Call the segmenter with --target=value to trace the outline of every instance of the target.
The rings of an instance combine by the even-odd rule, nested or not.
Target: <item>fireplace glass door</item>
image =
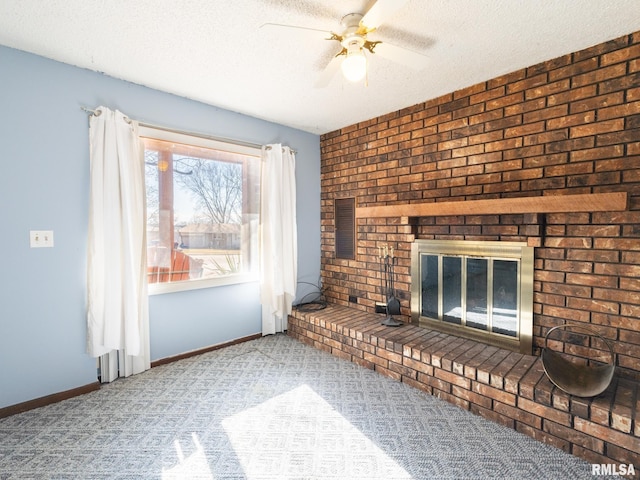
[[[423,254],[420,259],[423,273],[422,290],[422,316],[479,330],[516,337],[518,333],[518,280],[519,261],[444,255]]]
[[[518,307],[517,303],[518,295],[517,289],[518,267],[518,262],[503,260],[493,260],[493,264],[492,305],[491,309],[492,327],[493,332],[515,337],[517,333],[518,318],[517,317]]]
[[[462,268],[460,257],[443,257],[442,262],[442,311],[440,316],[442,320],[449,323],[458,324],[462,324],[462,280],[461,276]]]
[[[443,241],[417,241],[412,253],[412,320],[430,325],[442,325],[441,329],[473,338],[494,338],[494,343],[527,352],[531,335],[532,299],[532,248],[495,241],[488,247],[482,242],[476,242],[470,246],[465,242],[455,242],[451,245]],[[526,345],[520,349],[521,337],[525,339]]]
[[[488,298],[489,260],[482,258],[468,258],[466,264],[466,304],[465,313],[466,325],[471,328],[474,328],[485,331],[489,329],[489,309]]]

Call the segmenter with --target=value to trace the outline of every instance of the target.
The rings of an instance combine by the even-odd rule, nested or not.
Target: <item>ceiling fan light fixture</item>
[[[355,83],[361,80],[366,75],[367,69],[367,61],[363,49],[358,43],[355,42],[347,47],[346,57],[342,62],[341,67],[344,77],[348,80]]]

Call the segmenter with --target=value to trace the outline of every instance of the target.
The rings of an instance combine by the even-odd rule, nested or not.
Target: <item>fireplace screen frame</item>
[[[525,354],[532,354],[533,315],[534,248],[522,242],[451,240],[427,240],[419,239],[412,242],[411,255],[411,319],[414,324],[462,337],[480,341],[485,343]],[[492,264],[497,260],[517,262],[517,290],[516,327],[515,336],[492,331],[489,327],[492,313],[487,308],[487,330],[466,326],[467,277],[465,268],[467,259],[488,259],[487,264]],[[460,324],[444,321],[443,305],[443,261],[445,257],[461,257],[461,305]],[[438,319],[423,315],[422,260],[424,254],[438,257]],[[493,278],[489,267],[487,286],[488,293],[492,290]],[[489,306],[492,300],[487,299]]]

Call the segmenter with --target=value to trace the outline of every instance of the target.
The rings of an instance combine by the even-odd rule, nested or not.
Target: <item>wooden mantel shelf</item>
[[[438,202],[362,207],[355,208],[355,218],[396,217],[417,217],[440,216],[469,215],[519,214],[532,213],[562,213],[606,211],[623,211],[627,209],[627,192],[615,192],[611,193],[602,193],[546,196],[522,197],[461,201]]]

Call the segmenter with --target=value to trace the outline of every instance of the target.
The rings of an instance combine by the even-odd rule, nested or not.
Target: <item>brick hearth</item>
[[[402,382],[541,441],[555,446],[593,463],[635,463],[635,469],[640,468],[640,422],[635,415],[640,409],[640,383],[616,376],[610,387],[601,395],[591,399],[584,399],[566,394],[551,383],[544,372],[540,358],[501,349],[409,324],[396,328],[381,326],[382,316],[345,306],[329,305],[325,309],[314,312],[294,311],[289,318],[288,334],[302,342]]]

